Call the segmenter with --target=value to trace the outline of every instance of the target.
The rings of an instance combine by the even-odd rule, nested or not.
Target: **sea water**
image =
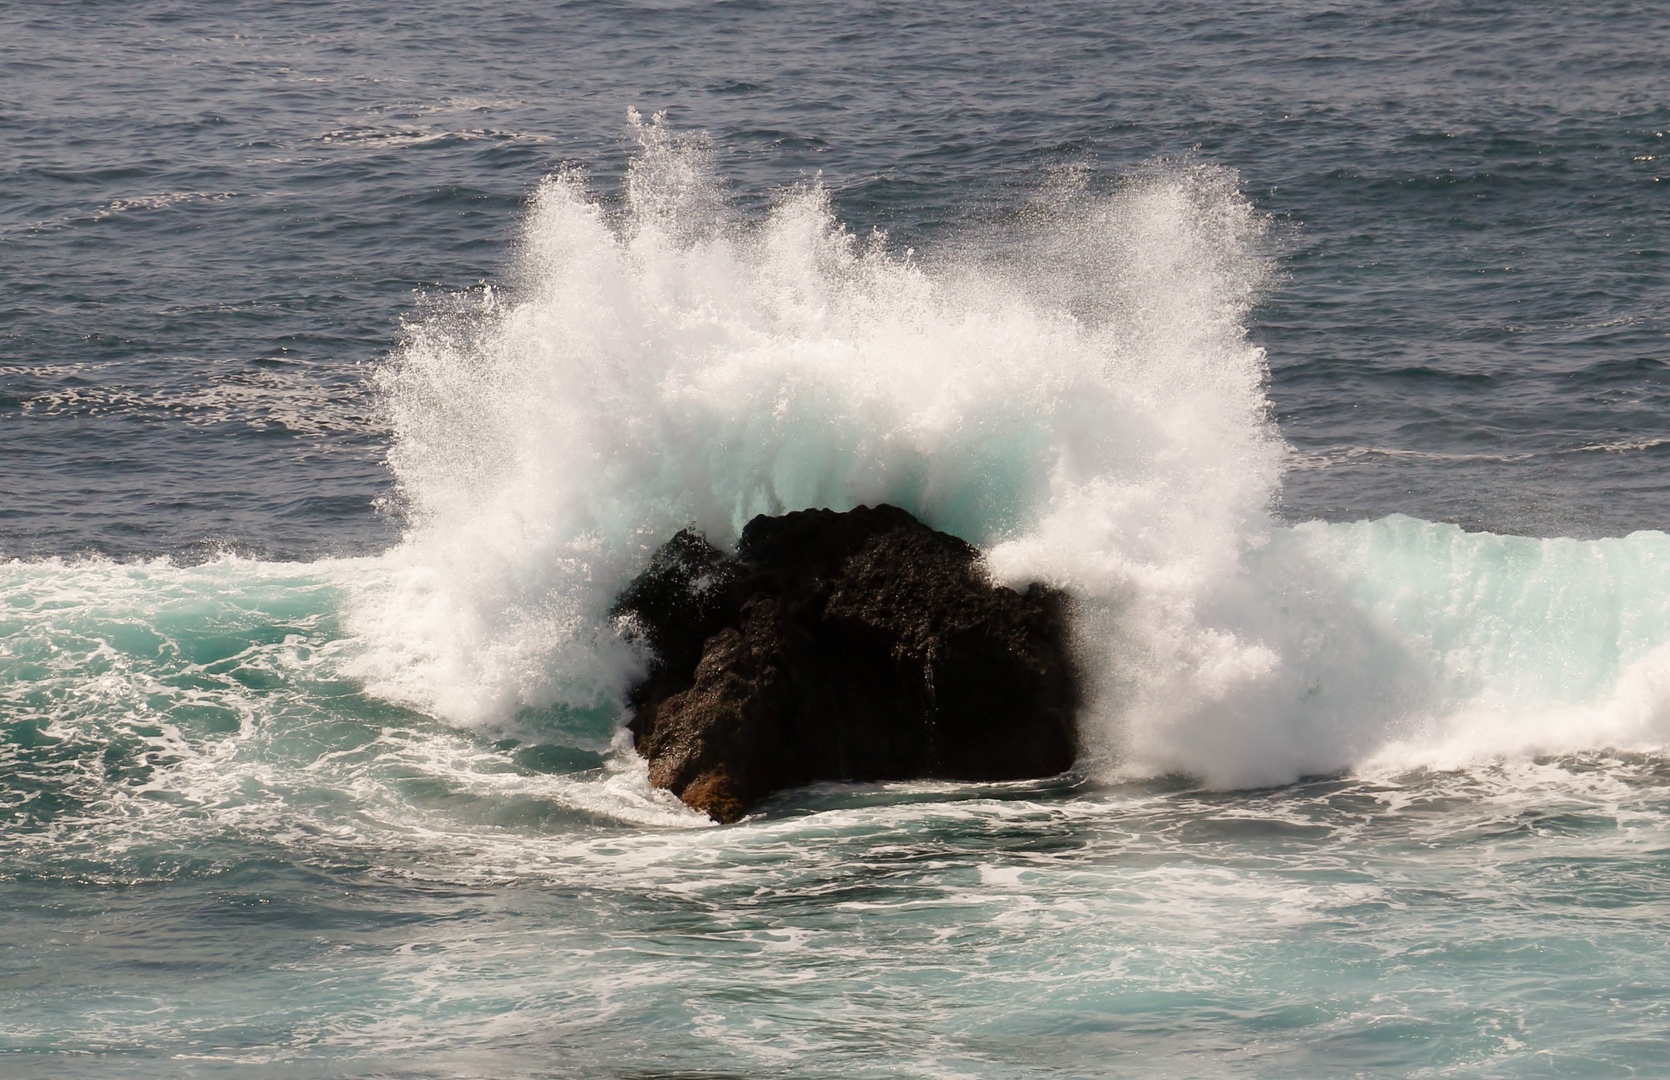
[[[52,4],[1,14],[0,280],[5,288],[0,456],[0,1075],[25,1077],[1218,1076],[1647,1076],[1670,1072],[1670,564],[1667,393],[1662,7],[1195,7],[576,4],[526,11],[419,3],[244,8],[155,2],[114,9]],[[647,660],[608,621],[609,603],[663,539],[692,523],[723,545],[755,514],[888,501],[982,547],[997,580],[1067,588],[1088,689],[1078,767],[1036,783],[828,785],[780,793],[738,826],[718,827],[653,787],[621,730],[624,694]]]

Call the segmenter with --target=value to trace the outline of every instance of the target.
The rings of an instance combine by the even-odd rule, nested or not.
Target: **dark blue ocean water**
[[[0,5],[0,1011],[0,1075],[29,1077],[1064,1076],[1640,1076],[1670,1073],[1669,539],[1670,437],[1670,5],[577,3],[525,6],[415,3],[54,3]],[[660,534],[688,519],[721,533],[753,510],[884,496],[990,547],[999,572],[1053,577],[1079,593],[1100,687],[1080,771],[1040,785],[838,787],[788,794],[742,826],[708,830],[652,791],[613,734],[629,668],[598,606]]]
[[[1290,516],[1347,519],[1396,511],[1498,531],[1595,537],[1666,525],[1665,312],[1669,306],[1663,41],[1670,19],[1662,5],[1252,5],[1216,12],[1187,5],[967,5],[569,4],[514,11],[496,5],[35,4],[6,12],[0,92],[0,233],[7,485],[0,549],[13,555],[201,553],[221,545],[288,558],[383,548],[398,530],[371,507],[388,486],[384,434],[364,373],[393,347],[417,290],[454,290],[501,277],[523,203],[539,176],[568,162],[584,166],[607,191],[621,176],[627,107],[668,110],[674,125],[710,132],[737,203],[755,208],[775,189],[821,171],[841,218],[858,232],[877,225],[922,250],[1017,199],[1048,165],[1082,159],[1111,174],[1186,154],[1237,170],[1243,192],[1280,223],[1281,273],[1250,322],[1271,357],[1271,403],[1300,462],[1283,489]]]

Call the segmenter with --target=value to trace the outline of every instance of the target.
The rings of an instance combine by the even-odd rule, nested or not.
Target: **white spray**
[[[359,596],[352,619],[370,644],[358,670],[374,690],[477,728],[506,728],[528,710],[592,710],[612,717],[642,658],[619,640],[604,617],[612,598],[661,541],[690,523],[725,545],[754,514],[891,502],[983,547],[1002,581],[1049,580],[1078,598],[1080,648],[1094,687],[1084,730],[1092,761],[1105,770],[1188,771],[1221,785],[1272,783],[1399,754],[1404,765],[1455,747],[1488,702],[1508,701],[1517,639],[1538,629],[1505,612],[1508,644],[1477,664],[1433,644],[1447,618],[1476,644],[1487,619],[1461,595],[1471,579],[1386,584],[1357,530],[1392,526],[1278,528],[1268,514],[1285,449],[1267,413],[1265,358],[1243,329],[1268,269],[1259,253],[1262,221],[1223,169],[1159,166],[1102,195],[1070,179],[975,253],[928,264],[840,226],[818,184],[787,191],[761,223],[729,218],[702,144],[633,117],[641,143],[620,213],[605,211],[575,174],[547,178],[532,201],[512,288],[465,297],[419,321],[383,376],[397,439],[390,457],[412,524],[382,583]],[[1634,644],[1612,647],[1588,689],[1555,704],[1593,709],[1670,628],[1654,609]],[[1628,732],[1640,743],[1661,727],[1650,703]]]

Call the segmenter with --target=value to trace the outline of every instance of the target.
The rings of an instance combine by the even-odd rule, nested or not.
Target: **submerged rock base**
[[[1074,760],[1079,689],[1069,653],[1065,594],[1034,583],[1024,593],[991,584],[978,549],[930,528],[900,508],[883,505],[844,512],[813,510],[753,519],[744,530],[734,559],[687,529],[658,549],[649,566],[620,596],[614,613],[627,633],[644,639],[656,654],[647,678],[634,692],[632,730],[638,751],[649,760],[650,780],[721,822],[733,822],[772,791],[822,780],[869,781],[918,778],[1005,780],[1050,776],[1068,769]]]

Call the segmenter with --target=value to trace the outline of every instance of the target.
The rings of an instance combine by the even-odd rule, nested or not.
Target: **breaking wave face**
[[[531,202],[513,285],[432,304],[381,376],[396,435],[391,461],[411,527],[350,604],[350,624],[368,643],[355,668],[371,690],[484,732],[542,726],[606,746],[642,657],[616,636],[605,612],[657,545],[690,523],[725,545],[754,514],[891,502],[982,547],[1000,581],[1048,580],[1076,597],[1079,652],[1093,688],[1084,727],[1089,766],[1104,773],[1183,771],[1225,787],[1271,784],[1345,767],[1402,769],[1524,753],[1661,746],[1670,709],[1670,538],[1655,533],[1587,543],[1500,537],[1399,517],[1350,525],[1280,525],[1270,514],[1286,450],[1269,414],[1265,355],[1246,339],[1246,319],[1268,276],[1263,219],[1237,191],[1233,173],[1195,164],[1157,165],[1111,191],[1069,172],[1043,187],[1032,205],[961,250],[930,261],[843,228],[816,182],[783,193],[762,221],[730,214],[701,142],[633,118],[641,142],[618,210],[594,199],[577,173],[548,177]]]

